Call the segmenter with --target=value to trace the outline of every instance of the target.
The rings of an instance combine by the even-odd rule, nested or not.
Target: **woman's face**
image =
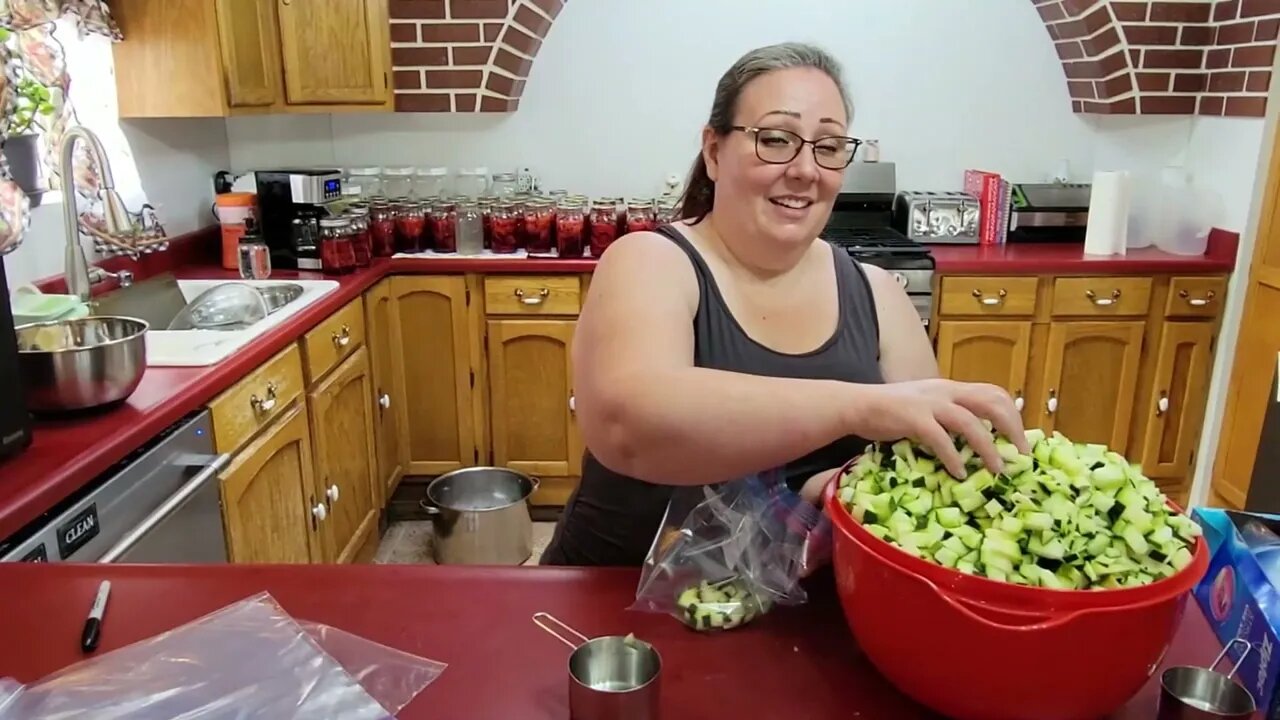
[[[722,137],[708,130],[704,136],[704,152],[710,176],[716,183],[715,208],[717,214],[727,211],[739,222],[749,224],[766,237],[787,245],[808,243],[818,236],[825,226],[842,183],[844,169],[827,169],[816,162],[812,145],[806,143],[792,161],[777,165],[761,160],[756,151],[757,133],[736,131]],[[742,90],[732,125],[786,130],[810,141],[832,136],[849,136],[847,117],[839,88],[827,74],[811,67],[777,70],[753,79]],[[760,141],[762,154],[769,155],[767,133]]]

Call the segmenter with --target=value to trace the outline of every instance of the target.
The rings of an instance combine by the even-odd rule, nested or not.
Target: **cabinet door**
[[[1141,446],[1137,455],[1145,474],[1154,478],[1174,478],[1186,476],[1191,470],[1191,457],[1199,440],[1207,396],[1207,387],[1212,365],[1210,351],[1214,326],[1209,322],[1166,322],[1163,327],[1159,345],[1150,407],[1138,411],[1150,413]]]
[[[378,104],[384,102],[389,92],[386,71],[389,25],[386,0],[279,0],[279,23],[287,102],[291,104]]]
[[[465,279],[460,276],[400,276],[392,278],[391,290],[397,323],[392,335],[400,365],[395,369],[405,400],[398,404],[399,421],[405,429],[407,459],[406,475],[436,475],[477,463],[478,450],[472,404],[473,372],[469,342],[468,301]]]
[[[1219,447],[1214,469],[1212,489],[1225,505],[1245,509],[1255,473],[1275,470],[1265,459],[1264,447],[1269,442],[1266,423],[1280,398],[1270,392],[1276,379],[1280,354],[1280,269],[1280,257],[1265,261],[1275,264],[1266,266],[1259,272],[1259,256],[1250,272],[1251,286],[1246,299],[1239,337],[1235,345],[1233,366],[1219,438]],[[1280,241],[1260,232],[1258,253],[1280,255]],[[1280,162],[1279,152],[1275,162]]]
[[[398,412],[404,401],[404,392],[400,382],[403,375],[401,355],[396,351],[400,344],[395,334],[398,330],[396,306],[392,299],[389,280],[384,280],[366,294],[366,336],[372,374],[374,413],[374,440],[377,465],[377,483],[384,501],[390,497],[404,475],[405,457],[403,431]]]
[[[317,492],[328,509],[327,558],[342,562],[350,562],[376,529],[382,488],[376,477],[376,463],[373,450],[374,407],[369,401],[372,390],[367,348],[362,347],[339,366],[310,394],[316,455]]]
[[[959,381],[989,383],[1005,388],[1012,395],[1019,410],[1024,411],[1027,373],[1031,336],[1031,321],[943,321],[939,323],[937,337],[937,354],[941,376]]]
[[[218,33],[225,78],[228,105],[232,107],[260,107],[275,104],[279,94],[280,59],[277,41],[278,35],[275,12],[275,0],[217,0]]]
[[[314,488],[312,445],[305,407],[300,401],[260,436],[241,451],[221,479],[222,500],[229,555],[233,563],[304,563],[322,560],[321,527],[327,516],[327,510],[317,497]]]
[[[1044,404],[1039,408],[1038,423],[1046,432],[1059,431],[1075,442],[1103,443],[1116,452],[1124,455],[1135,396],[1144,327],[1143,321],[1128,322],[1057,322],[1050,325],[1044,381]]]

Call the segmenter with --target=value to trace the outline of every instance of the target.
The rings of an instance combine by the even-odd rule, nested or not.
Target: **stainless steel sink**
[[[267,311],[269,315],[274,313],[303,295],[304,289],[301,285],[290,283],[281,283],[264,286],[260,286],[255,288],[263,298],[267,307]]]

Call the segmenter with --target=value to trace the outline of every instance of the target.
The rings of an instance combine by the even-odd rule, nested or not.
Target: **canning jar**
[[[670,224],[677,220],[676,213],[678,202],[678,198],[672,197],[665,197],[657,203],[656,219],[657,225]]]
[[[470,201],[457,205],[456,214],[457,251],[463,255],[480,255],[484,249],[484,238],[483,219],[478,206],[475,202]]]
[[[426,220],[422,204],[415,201],[402,201],[395,206],[396,241],[398,250],[405,253],[415,253],[423,251],[427,247],[426,228]]]
[[[492,229],[491,222],[493,209],[499,199],[491,195],[487,195],[480,198],[477,207],[481,217],[482,227],[483,248],[490,248],[492,240]]]
[[[523,213],[525,234],[524,239],[526,249],[531,253],[549,253],[553,246],[552,229],[554,221],[554,212],[550,203],[545,200],[539,199],[530,201],[525,204]]]
[[[414,174],[412,186],[412,195],[419,200],[435,200],[444,198],[448,193],[448,171],[446,167],[439,166],[431,167],[418,167]]]
[[[611,198],[615,205],[617,236],[625,235],[627,231],[627,205],[623,197]]]
[[[455,207],[452,203],[442,202],[432,206],[430,213],[430,233],[433,239],[435,253],[457,253],[457,215]]]
[[[519,229],[523,224],[522,214],[516,210],[516,205],[508,201],[500,201],[492,207],[490,220],[491,230],[491,251],[496,254],[506,254],[515,253],[520,246],[519,239],[520,235]]]
[[[327,274],[344,274],[353,271],[356,265],[352,235],[353,231],[350,218],[342,217],[327,217],[320,220],[320,251],[322,271]]]
[[[349,208],[345,213],[351,220],[352,242],[356,267],[367,267],[371,264],[373,248],[370,220],[370,211],[367,206],[356,205]]]
[[[396,253],[396,222],[395,211],[389,203],[383,202],[373,202],[370,207],[370,227],[373,244],[373,255],[377,257],[390,257]]]
[[[382,190],[385,195],[392,198],[408,197],[412,191],[413,168],[406,166],[390,166],[383,169],[382,178]]]
[[[515,173],[505,172],[493,174],[490,192],[495,197],[506,199],[510,198],[518,193],[518,180]]]
[[[638,198],[633,198],[628,201],[626,215],[626,233],[649,231],[655,229],[657,224],[654,212],[654,204],[652,199]]]
[[[592,202],[590,213],[590,231],[589,244],[591,256],[598,258],[615,241],[618,235],[617,222],[617,204],[615,199],[610,197],[601,197]]]
[[[487,167],[477,167],[475,168],[462,168],[457,171],[454,191],[458,194],[474,200],[489,192],[489,171]]]
[[[582,257],[584,250],[584,228],[585,224],[584,207],[579,201],[566,199],[558,207],[556,213],[556,236],[557,254],[561,257],[569,258],[574,257]]]
[[[343,188],[345,196],[349,190],[355,196],[362,198],[371,198],[382,194],[382,183],[380,175],[382,171],[381,167],[373,166],[369,167],[354,167],[349,169],[347,177],[344,181]]]

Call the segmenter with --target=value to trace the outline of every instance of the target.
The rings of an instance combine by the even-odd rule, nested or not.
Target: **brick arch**
[[[1190,114],[1259,117],[1264,116],[1274,54],[1280,29],[1280,2],[1271,0],[1033,0],[1061,61],[1075,113],[1116,114]]]
[[[397,112],[512,112],[518,108],[525,82],[541,44],[566,0],[390,0],[393,85]]]

